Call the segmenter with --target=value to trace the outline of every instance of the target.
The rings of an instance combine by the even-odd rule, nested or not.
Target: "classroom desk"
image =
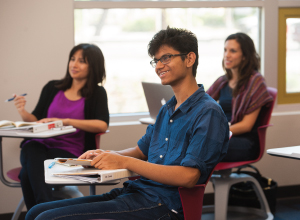
[[[65,178],[57,177],[53,176],[52,173],[57,173],[67,171],[75,168],[73,167],[69,167],[64,165],[56,164],[51,168],[49,168],[49,164],[53,162],[55,160],[51,159],[49,159],[44,161],[45,177],[45,181],[47,184],[56,185],[86,185],[90,186],[90,195],[95,195],[95,186],[98,185],[115,185],[121,182],[119,181],[121,180],[116,180],[103,183],[94,183],[94,184],[74,179],[69,178]]]
[[[292,159],[296,159],[300,160],[300,146],[293,146],[289,147],[285,147],[279,148],[268,149],[267,152],[270,155],[275,156],[288,158]]]
[[[3,137],[16,138],[46,138],[58,136],[66,134],[75,132],[77,130],[74,128],[67,128],[69,129],[57,130],[51,130],[43,132],[35,133],[26,131],[18,130],[1,130],[0,128],[0,179],[3,183],[4,184],[10,187],[20,187],[20,183],[16,182],[11,182],[6,179],[4,175],[3,168],[3,156],[2,143],[2,139]]]
[[[140,123],[148,125],[150,124],[154,125],[156,120],[149,117],[147,118],[140,118],[139,121]]]

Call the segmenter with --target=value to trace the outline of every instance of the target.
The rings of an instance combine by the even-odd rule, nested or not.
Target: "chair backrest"
[[[184,214],[184,219],[187,220],[201,220],[203,202],[203,198],[206,185],[207,184],[199,184],[201,185],[197,185],[192,188],[179,187],[178,189],[180,196],[183,210]]]
[[[265,106],[261,109],[260,118],[260,125],[257,130],[259,138],[260,150],[260,152],[258,157],[256,161],[260,160],[263,155],[265,151],[265,147],[266,131],[267,127],[271,126],[269,124],[271,117],[272,112],[276,101],[277,93],[277,89],[270,87],[267,88],[267,89],[269,93],[273,98],[273,102],[266,106]]]
[[[202,211],[203,203],[203,199],[206,186],[210,179],[212,174],[213,174],[214,168],[209,175],[205,183],[206,184],[202,184],[196,185],[192,188],[178,187],[178,190],[180,195],[182,207],[183,207],[184,217],[185,220],[201,220]]]
[[[106,132],[99,133],[95,135],[96,148],[99,149],[100,147],[100,141],[101,135],[108,133],[109,133],[109,130],[106,130]]]
[[[271,116],[276,99],[277,95],[277,89],[270,87],[267,88],[267,89],[269,93],[273,98],[273,102],[268,105],[263,107],[261,110],[259,118],[261,120],[258,128],[257,129],[258,134],[259,138],[260,150],[258,158],[254,160],[250,161],[246,161],[228,162],[221,162],[216,165],[215,170],[222,170],[229,169],[240,166],[256,162],[260,160],[264,154],[265,148],[266,131],[267,127],[272,126],[268,124],[270,123]]]
[[[273,102],[267,105],[262,107],[260,114],[260,122],[259,126],[268,125],[270,121],[272,112],[276,101],[277,93],[277,89],[271,87],[267,87],[267,90],[269,93],[273,98]]]

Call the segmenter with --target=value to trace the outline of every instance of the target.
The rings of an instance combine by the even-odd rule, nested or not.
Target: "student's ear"
[[[196,58],[196,54],[193,52],[191,52],[187,54],[187,59],[186,57],[187,61],[187,67],[192,67],[194,65]]]

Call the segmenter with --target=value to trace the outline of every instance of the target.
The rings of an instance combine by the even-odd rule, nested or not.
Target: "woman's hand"
[[[16,107],[18,112],[21,114],[25,109],[26,101],[25,96],[19,96],[15,94],[12,96],[15,97],[14,102],[15,107]]]
[[[54,118],[46,118],[42,119],[36,122],[41,123],[45,123],[61,120],[63,122],[63,126],[68,126],[69,125],[68,121],[69,119]]]
[[[15,94],[12,96],[15,97],[14,102],[14,104],[18,112],[22,118],[22,120],[28,122],[32,122],[37,121],[37,117],[30,113],[25,110],[26,100],[24,96],[19,96]]]
[[[107,128],[107,123],[103,121],[97,119],[93,120],[94,119],[89,120],[83,119],[85,120],[80,119],[62,118],[45,118],[38,121],[40,123],[46,123],[54,121],[60,120],[63,122],[63,126],[72,126],[77,129],[79,129],[86,132],[95,133],[105,132]]]

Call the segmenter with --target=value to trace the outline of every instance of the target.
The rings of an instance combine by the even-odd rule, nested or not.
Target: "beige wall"
[[[61,78],[65,74],[68,53],[74,44],[73,37],[73,0],[53,0],[49,1],[41,0],[25,0],[6,1],[2,0],[0,3],[0,46],[1,50],[0,57],[0,101],[1,105],[0,112],[0,119],[21,120],[12,103],[4,103],[3,101],[8,98],[14,93],[20,94],[26,92],[28,93],[27,100],[27,108],[30,112],[34,107],[36,103],[42,87],[48,80]],[[275,125],[269,128],[267,134],[267,148],[300,145],[300,115],[296,113],[292,114],[275,114],[270,121]],[[263,175],[274,178],[280,186],[300,184],[300,176],[298,171],[291,172],[291,169],[299,166],[300,161],[292,160],[265,155],[257,165]],[[127,147],[135,146],[137,141],[145,131],[146,125],[128,125],[126,126],[110,126],[110,132],[102,137],[101,146],[105,149],[121,149]],[[14,211],[22,195],[20,188],[11,188],[0,183],[0,213],[8,213]],[[6,171],[19,165],[19,155],[20,151],[19,146],[20,140],[17,139],[3,138],[4,154],[4,167]],[[97,193],[105,192],[112,187],[97,187]],[[88,187],[80,187],[84,194],[88,196]],[[212,192],[211,186],[209,186],[206,192]],[[285,111],[290,111],[289,106],[285,106]],[[266,61],[276,63],[270,59]],[[275,112],[280,108],[276,107]],[[294,106],[294,111],[298,108]]]
[[[14,93],[21,94],[27,92],[27,110],[32,111],[39,97],[43,85],[49,80],[61,78],[64,76],[66,70],[68,58],[68,53],[74,44],[73,37],[73,0],[53,0],[49,1],[43,0],[24,0],[7,1],[1,0],[0,3],[0,86],[0,120],[6,119],[11,120],[21,120],[21,119],[12,103],[3,102]],[[0,213],[6,213],[13,212],[19,201],[22,195],[20,188],[11,188],[0,183]],[[4,168],[7,170],[19,166],[19,146],[20,140],[4,138],[3,142],[4,150]]]

